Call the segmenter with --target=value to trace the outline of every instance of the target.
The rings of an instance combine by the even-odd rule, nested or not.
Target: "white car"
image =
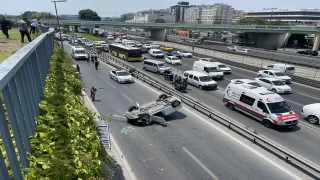
[[[122,43],[122,42],[118,37],[115,41],[115,43]]]
[[[255,78],[255,81],[260,85],[263,87],[264,87],[270,91],[280,94],[281,93],[291,93],[292,91],[292,89],[287,85],[280,80],[279,79],[271,78]]]
[[[143,47],[147,48],[149,51],[152,47],[151,44],[144,44]]]
[[[158,44],[151,44],[151,48],[154,49],[160,49],[160,45]]]
[[[232,72],[231,68],[222,63],[216,62],[218,63],[216,63],[221,71],[225,74],[231,74]]]
[[[192,54],[189,52],[181,51],[177,51],[177,53],[183,57],[192,57]]]
[[[112,35],[108,35],[107,38],[109,40],[114,40],[114,37]]]
[[[199,61],[210,62],[218,62],[218,61],[212,58],[200,58]]]
[[[291,78],[283,73],[279,71],[273,70],[260,70],[257,75],[258,75],[259,78],[263,78],[261,77],[268,78],[273,78],[278,79],[285,83],[290,84],[291,82]]]
[[[303,106],[301,113],[301,115],[311,123],[314,124],[320,124],[319,122],[320,116],[320,103],[313,103],[315,104],[310,104]]]
[[[110,74],[110,78],[113,79],[119,83],[133,83],[134,81],[133,77],[131,75],[128,71],[124,70],[113,70],[108,74]]]
[[[166,62],[170,64],[181,64],[181,60],[178,58],[174,56],[167,56],[165,59]]]
[[[85,46],[88,47],[93,47],[93,42],[91,41],[87,41],[86,43],[85,41]]]

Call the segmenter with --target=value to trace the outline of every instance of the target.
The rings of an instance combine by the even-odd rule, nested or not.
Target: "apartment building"
[[[205,5],[193,6],[186,8],[185,13],[185,22],[188,23],[196,23],[197,20],[199,22],[197,23],[206,24],[231,24],[233,19],[234,9],[229,5],[221,3],[215,3],[217,4],[209,5]]]

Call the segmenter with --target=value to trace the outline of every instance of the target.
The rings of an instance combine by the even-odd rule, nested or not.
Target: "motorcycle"
[[[174,87],[177,91],[185,93],[187,88],[187,83],[186,79],[182,79],[180,78],[174,81]]]

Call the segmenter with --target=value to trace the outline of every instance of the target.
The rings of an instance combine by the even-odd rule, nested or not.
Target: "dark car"
[[[172,52],[168,52],[167,55],[168,56],[174,56],[180,59],[183,57],[175,51],[170,51]]]
[[[302,54],[316,56],[318,55],[318,52],[317,51],[307,50],[300,50],[302,51],[297,51],[298,54]]]

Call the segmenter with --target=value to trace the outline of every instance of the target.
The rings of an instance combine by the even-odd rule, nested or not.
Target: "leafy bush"
[[[30,168],[26,169],[27,173],[24,179],[62,179],[66,180],[83,179],[89,180],[98,179],[112,178],[113,174],[109,173],[105,175],[103,164],[112,162],[111,157],[107,155],[105,151],[100,144],[99,138],[94,120],[94,114],[87,109],[81,97],[81,91],[83,84],[80,80],[73,67],[71,59],[68,54],[61,49],[56,48],[51,59],[49,72],[46,79],[46,85],[44,90],[45,96],[40,105],[40,116],[36,119],[37,127],[34,137],[31,137],[31,143],[33,152],[28,155],[30,162]]]

